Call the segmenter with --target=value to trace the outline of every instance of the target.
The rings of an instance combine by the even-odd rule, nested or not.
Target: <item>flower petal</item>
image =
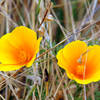
[[[76,41],[74,41],[65,46],[63,50],[63,53],[66,60],[70,62],[68,63],[73,63],[71,62],[69,61],[74,61],[72,60],[79,58],[81,54],[85,52],[87,49],[87,44],[85,42],[78,40]]]
[[[34,61],[36,57],[36,53],[40,52],[39,51],[40,43],[42,39],[41,36],[37,41],[37,46],[36,44],[37,49],[36,47],[36,52],[34,56],[30,61],[30,63],[29,61],[26,65],[26,67],[30,67]]]
[[[92,82],[96,82],[96,81],[100,80],[100,55],[99,57],[100,53],[100,46],[96,45],[92,46],[89,46],[88,49],[89,51],[87,52],[87,56],[86,60],[87,58],[86,63],[85,78],[86,79],[80,79],[74,76],[74,81],[75,79],[78,83],[83,84],[88,84]]]
[[[56,57],[58,60],[58,65],[64,69],[66,69],[67,66],[66,61],[64,58],[63,53],[63,49],[62,49],[57,53]]]
[[[78,61],[78,60],[83,53],[86,52],[87,48],[87,46],[85,42],[77,40],[78,41],[74,41],[70,43],[63,48],[63,59],[65,59],[65,61],[63,62],[65,62],[67,67],[63,66],[66,71],[74,74],[76,70],[77,67],[74,66],[77,66],[79,64]],[[59,57],[58,61],[62,59],[62,58]],[[73,76],[72,74],[71,76]]]
[[[16,27],[12,32],[7,34],[2,37],[1,36],[0,43],[0,63],[4,64],[5,65],[15,65],[19,66],[28,65],[28,67],[31,63],[30,63],[32,60],[33,62],[36,56],[36,54],[39,50],[40,40],[42,39],[38,39],[37,41],[37,36],[35,32],[32,30],[26,27],[22,26],[18,27]],[[11,70],[15,69],[16,68],[12,68],[11,66]],[[29,62],[30,64],[28,64]],[[4,68],[3,66],[2,68]],[[5,68],[6,70],[6,67]]]
[[[100,46],[96,45],[87,47],[86,43],[82,41],[76,40],[78,41],[74,41],[70,43],[67,45],[57,53],[58,65],[63,68],[64,68],[66,72],[68,77],[71,79],[76,81],[81,84],[87,84],[91,82],[95,82],[99,80],[100,80]]]
[[[17,70],[21,68],[23,66],[15,65],[10,65],[4,64],[0,64],[0,71],[8,71]]]

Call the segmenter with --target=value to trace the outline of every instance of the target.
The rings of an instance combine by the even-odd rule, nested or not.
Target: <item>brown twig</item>
[[[40,28],[44,21],[52,5],[51,1],[50,1],[47,7],[48,7],[45,12],[44,16],[40,24],[39,28]]]

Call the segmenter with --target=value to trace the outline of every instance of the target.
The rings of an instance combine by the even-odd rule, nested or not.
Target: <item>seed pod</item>
[[[54,19],[52,15],[50,14],[45,17],[45,21],[53,21]]]
[[[45,27],[42,25],[38,30],[38,31],[40,35],[44,35],[45,31]]]

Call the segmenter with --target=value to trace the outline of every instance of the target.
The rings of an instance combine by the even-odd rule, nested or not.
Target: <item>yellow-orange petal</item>
[[[30,67],[34,61],[36,57],[36,55],[39,51],[40,43],[42,39],[42,37],[40,37],[37,41],[37,45],[35,46],[37,46],[36,50],[36,54],[34,56],[26,65],[26,67]]]
[[[0,38],[0,62],[5,65],[14,65],[21,66],[28,65],[28,68],[30,64],[29,63],[35,59],[36,55],[39,50],[40,39],[37,40],[37,36],[35,32],[32,30],[24,26],[19,26],[21,27],[16,27],[12,32],[7,34]],[[15,68],[10,67],[12,71]]]
[[[99,80],[100,80],[100,46],[98,45],[93,45],[95,46],[90,46],[88,47],[89,51],[87,53],[87,58],[86,65],[87,69],[86,70],[86,74],[88,77],[86,78],[91,79],[92,79],[93,82],[95,82]]]
[[[99,71],[100,67],[100,46],[96,45],[92,46],[89,46],[88,49],[90,51],[87,52],[87,56],[86,56],[82,59],[86,59],[86,61],[85,68],[86,66],[85,75],[85,79],[81,80],[83,79],[78,79],[76,76],[75,79],[76,81],[81,84],[87,84],[93,82],[99,81],[100,79],[100,69]]]
[[[64,69],[68,68],[67,67],[66,60],[64,59],[63,50],[62,48],[57,54],[56,57],[58,60],[58,65]]]
[[[62,49],[62,54],[63,52],[62,56],[63,54],[63,60],[60,55],[57,59],[58,59],[58,62],[61,61],[65,64],[64,65],[66,64],[66,66],[62,66],[64,67],[60,66],[61,67],[65,69],[67,70],[65,71],[68,71],[72,73],[77,69],[73,66],[76,66],[78,62],[78,60],[82,54],[83,53],[87,50],[87,46],[85,42],[77,40],[78,41],[74,41],[68,44]],[[58,55],[60,51],[56,54]]]
[[[79,58],[81,54],[85,52],[87,49],[87,44],[85,42],[78,40],[76,41],[74,41],[66,45],[63,50],[63,54],[65,58],[67,61],[71,61],[75,59]],[[71,63],[73,62],[69,62]]]
[[[95,82],[99,80],[100,80],[100,69],[99,71],[100,67],[100,46],[96,45],[87,47],[86,43],[82,41],[77,40],[77,41],[72,42],[67,45],[57,53],[58,65],[63,68],[64,68],[69,78],[76,81],[81,84],[87,84],[91,82]]]
[[[23,66],[17,65],[13,65],[15,64],[11,65],[7,64],[9,65],[6,64],[0,64],[0,71],[8,71],[17,70],[21,68]]]

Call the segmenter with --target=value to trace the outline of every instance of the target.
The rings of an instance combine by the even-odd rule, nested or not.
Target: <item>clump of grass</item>
[[[1,36],[6,33],[9,33],[14,28],[17,26],[23,25],[28,27],[36,31],[39,38],[41,35],[43,38],[40,49],[41,49],[37,56],[37,57],[32,67],[28,68],[24,68],[24,67],[16,71],[8,72],[0,72],[0,98],[4,100],[87,100],[99,100],[100,98],[100,86],[98,81],[98,83],[94,83],[84,86],[80,85],[73,81],[68,79],[66,75],[64,70],[57,66],[56,54],[58,50],[62,48],[69,42],[73,41],[77,39],[81,40],[86,41],[88,45],[93,44],[100,44],[100,38],[99,40],[100,34],[99,36],[100,31],[99,26],[100,28],[100,5],[99,0],[51,0],[53,1],[47,0],[3,0],[1,1],[0,2],[0,36]]]

